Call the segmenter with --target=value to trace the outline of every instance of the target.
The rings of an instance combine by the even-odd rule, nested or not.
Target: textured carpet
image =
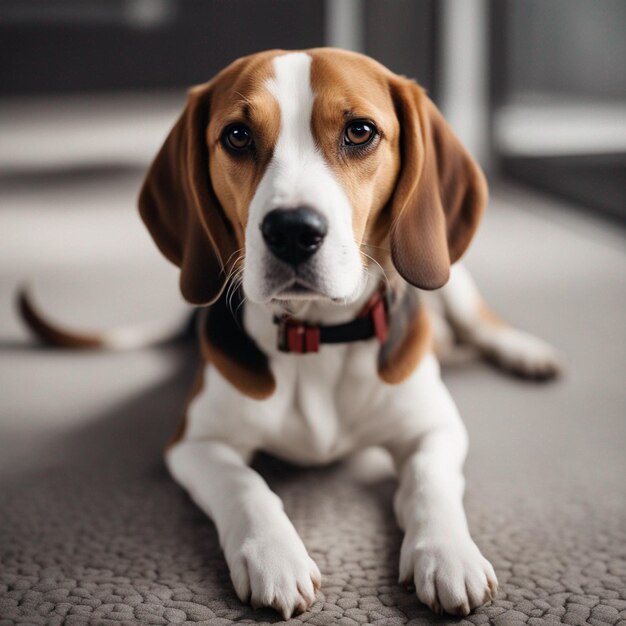
[[[384,464],[372,454],[347,464],[329,468],[301,470],[262,458],[259,469],[284,500],[286,508],[324,575],[323,589],[311,611],[290,621],[295,624],[425,624],[436,623],[487,624],[617,624],[626,617],[625,527],[621,488],[578,484],[564,493],[560,481],[568,477],[520,477],[511,483],[473,474],[467,498],[468,512],[476,540],[494,564],[502,586],[498,600],[462,621],[435,617],[395,583],[400,535],[390,512],[394,481],[371,468]],[[240,603],[233,593],[214,528],[169,479],[154,454],[142,468],[126,438],[138,440],[145,423],[128,424],[128,430],[82,433],[96,436],[109,452],[99,455],[87,454],[84,463],[67,469],[24,476],[2,493],[0,623],[48,624],[197,623],[216,625],[234,621],[267,623],[281,620],[270,610],[253,611]],[[156,406],[175,390],[165,383],[146,404]],[[115,419],[125,419],[140,408],[140,402],[115,410]],[[568,451],[555,449],[555,457]]]
[[[511,380],[480,363],[448,370],[445,376],[470,430],[466,504],[473,537],[497,570],[501,590],[495,602],[463,620],[436,617],[396,584],[400,535],[390,509],[395,485],[385,458],[374,451],[333,467],[301,470],[262,457],[257,466],[277,492],[323,574],[323,587],[312,610],[292,620],[293,624],[529,624],[626,624],[625,366],[626,272],[622,237],[531,195],[505,189],[498,192],[469,262],[490,302],[507,318],[546,337],[567,353],[568,371],[562,382],[538,386]],[[159,452],[174,427],[192,377],[195,356],[191,348],[173,347],[123,354],[57,353],[32,345],[11,310],[11,294],[26,269],[40,280],[37,291],[43,303],[60,318],[85,325],[154,317],[154,311],[175,310],[175,274],[158,259],[136,220],[131,204],[137,183],[136,174],[103,189],[97,180],[72,190],[28,190],[1,198],[0,231],[9,234],[0,252],[0,624],[187,624],[271,623],[281,620],[270,610],[252,611],[234,596],[214,528],[165,473]],[[41,198],[55,206],[38,210]]]

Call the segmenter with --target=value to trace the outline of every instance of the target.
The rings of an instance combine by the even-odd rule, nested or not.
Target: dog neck
[[[283,358],[278,347],[278,336],[274,316],[285,312],[283,304],[261,304],[240,300],[236,303],[223,296],[213,305],[205,309],[199,319],[199,334],[204,358],[213,364],[227,380],[243,393],[255,399],[262,400],[274,394],[276,384],[271,368],[273,360]],[[390,287],[389,334],[378,352],[377,367],[380,378],[389,384],[396,384],[408,377],[430,345],[430,329],[425,311],[419,303],[416,290],[401,283]],[[353,320],[379,287],[381,276],[373,273],[368,278],[359,297],[350,303],[343,304],[319,301],[299,302],[295,310],[290,309],[289,314],[296,315],[298,320],[310,324],[325,325],[340,324]],[[308,358],[298,355],[288,355],[288,358]],[[327,349],[339,349],[329,345]]]

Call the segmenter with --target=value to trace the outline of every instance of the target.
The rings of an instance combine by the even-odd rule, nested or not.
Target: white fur
[[[434,609],[465,613],[486,601],[497,584],[492,569],[471,540],[462,506],[463,480],[461,470],[467,446],[465,430],[451,398],[440,379],[439,367],[433,355],[428,355],[406,382],[393,386],[383,383],[376,374],[377,340],[322,347],[319,353],[302,356],[278,352],[274,346],[276,330],[267,307],[252,305],[246,308],[245,328],[270,356],[270,366],[279,385],[271,398],[259,402],[243,396],[215,370],[207,366],[203,390],[190,405],[184,439],[170,449],[166,459],[173,477],[188,490],[198,505],[215,521],[237,593],[245,601],[250,591],[253,604],[273,606],[286,616],[310,605],[310,599],[297,590],[298,584],[307,588],[320,576],[276,497],[258,475],[244,464],[254,451],[262,449],[284,459],[302,464],[326,463],[373,444],[386,447],[394,457],[401,481],[395,503],[399,523],[406,531],[401,553],[400,580],[414,582],[418,597]]]
[[[493,324],[481,316],[482,300],[476,285],[470,274],[463,265],[457,264],[451,268],[450,281],[438,292],[447,317],[462,341],[476,348],[487,357],[495,361],[501,366],[521,375],[531,377],[552,377],[561,371],[561,357],[550,345],[538,338],[510,326]]]
[[[351,228],[351,208],[346,195],[315,146],[310,127],[313,98],[309,78],[311,59],[304,53],[279,55],[274,62],[275,76],[266,85],[281,107],[281,130],[273,158],[251,204],[247,231],[244,288],[247,298],[244,321],[245,329],[267,355],[277,384],[275,394],[261,402],[242,395],[212,367],[206,366],[203,388],[190,405],[184,437],[167,452],[167,464],[173,476],[215,523],[237,593],[242,600],[277,609],[286,617],[311,605],[321,575],[284,511],[279,499],[247,464],[253,452],[261,449],[293,462],[308,464],[326,463],[373,444],[385,447],[393,455],[400,482],[394,508],[405,535],[400,558],[400,581],[414,583],[418,597],[434,609],[463,614],[489,600],[497,585],[494,573],[470,537],[462,504],[463,486],[462,466],[467,447],[466,433],[455,406],[441,380],[437,360],[429,354],[403,384],[385,385],[376,373],[379,345],[375,339],[338,345],[322,345],[318,353],[303,355],[284,354],[276,349],[276,328],[272,321],[272,286],[265,270],[270,261],[258,229],[261,219],[271,208],[310,204],[329,219],[329,233],[320,252],[316,271],[327,296],[350,301],[341,305],[322,300],[300,304],[298,318],[321,323],[337,323],[352,319],[375,288],[379,278],[364,276]]]
[[[246,252],[243,277],[244,292],[251,301],[266,303],[293,281],[293,273],[275,260],[265,246],[260,230],[261,222],[266,214],[276,208],[289,209],[304,205],[314,208],[328,220],[328,234],[321,248],[304,269],[306,275],[302,277],[323,295],[335,300],[352,300],[361,292],[364,275],[359,250],[354,240],[352,225],[352,208],[347,195],[333,174],[315,143],[311,128],[311,120],[314,98],[310,83],[311,57],[305,53],[289,53],[275,58],[273,62],[274,76],[266,82],[265,87],[278,102],[280,113],[280,133],[274,149],[273,156],[251,202],[246,233]]]

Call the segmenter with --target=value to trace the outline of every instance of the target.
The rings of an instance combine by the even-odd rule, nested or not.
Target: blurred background
[[[622,222],[626,218],[624,181],[626,142],[625,3],[621,0],[467,0],[357,0],[292,2],[281,0],[0,0],[0,91],[3,124],[1,167],[8,178],[60,168],[66,174],[79,163],[84,169],[109,166],[119,175],[124,166],[143,165],[155,149],[155,136],[162,119],[166,126],[179,107],[184,87],[206,80],[238,56],[267,48],[301,48],[330,45],[366,52],[395,71],[415,78],[428,89],[471,150],[490,171],[561,196]]]
[[[168,346],[125,353],[51,351],[36,344],[19,321],[13,302],[17,285],[27,279],[48,316],[78,330],[151,322],[176,323],[189,311],[178,293],[177,270],[160,257],[137,216],[136,199],[144,172],[181,110],[188,85],[203,82],[239,56],[267,48],[299,49],[330,44],[367,53],[396,71],[419,80],[488,174],[492,201],[466,261],[491,306],[506,320],[551,342],[564,354],[565,376],[552,385],[534,386],[499,375],[480,362],[443,371],[469,430],[472,444],[467,466],[467,508],[471,530],[499,574],[499,599],[473,622],[499,624],[616,623],[626,606],[626,509],[623,479],[626,474],[626,337],[626,1],[613,0],[0,0],[0,618],[50,624],[41,616],[74,611],[123,623],[121,595],[110,596],[121,580],[134,602],[125,607],[143,623],[256,617],[235,600],[212,528],[163,473],[160,450],[176,425],[193,376],[194,346]],[[295,475],[308,484],[304,494],[279,467],[272,480],[332,588],[314,611],[333,611],[329,623],[351,603],[336,607],[334,592],[369,597],[377,611],[361,611],[360,622],[403,623],[426,614],[396,583],[395,554],[400,540],[391,512],[393,482],[377,479],[363,490],[364,473],[335,468],[323,474]],[[367,585],[359,576],[368,561]],[[338,524],[343,538],[330,538]],[[373,597],[385,588],[384,601]]]

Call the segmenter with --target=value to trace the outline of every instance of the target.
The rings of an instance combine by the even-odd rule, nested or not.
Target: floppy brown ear
[[[208,150],[206,140],[211,94],[211,83],[190,90],[186,108],[173,128],[149,169],[139,196],[139,210],[143,220],[161,252],[181,269],[180,288],[186,300],[194,304],[205,304],[214,302],[223,290],[228,270],[225,266],[237,247],[233,228],[216,198],[210,180]]]
[[[465,251],[478,225],[487,201],[487,185],[482,171],[465,150],[436,107],[417,84],[403,78],[392,87],[401,128],[401,170],[391,205],[392,224],[390,234],[392,260],[397,270],[406,281],[421,289],[436,289],[447,283],[451,264],[458,260]]]

